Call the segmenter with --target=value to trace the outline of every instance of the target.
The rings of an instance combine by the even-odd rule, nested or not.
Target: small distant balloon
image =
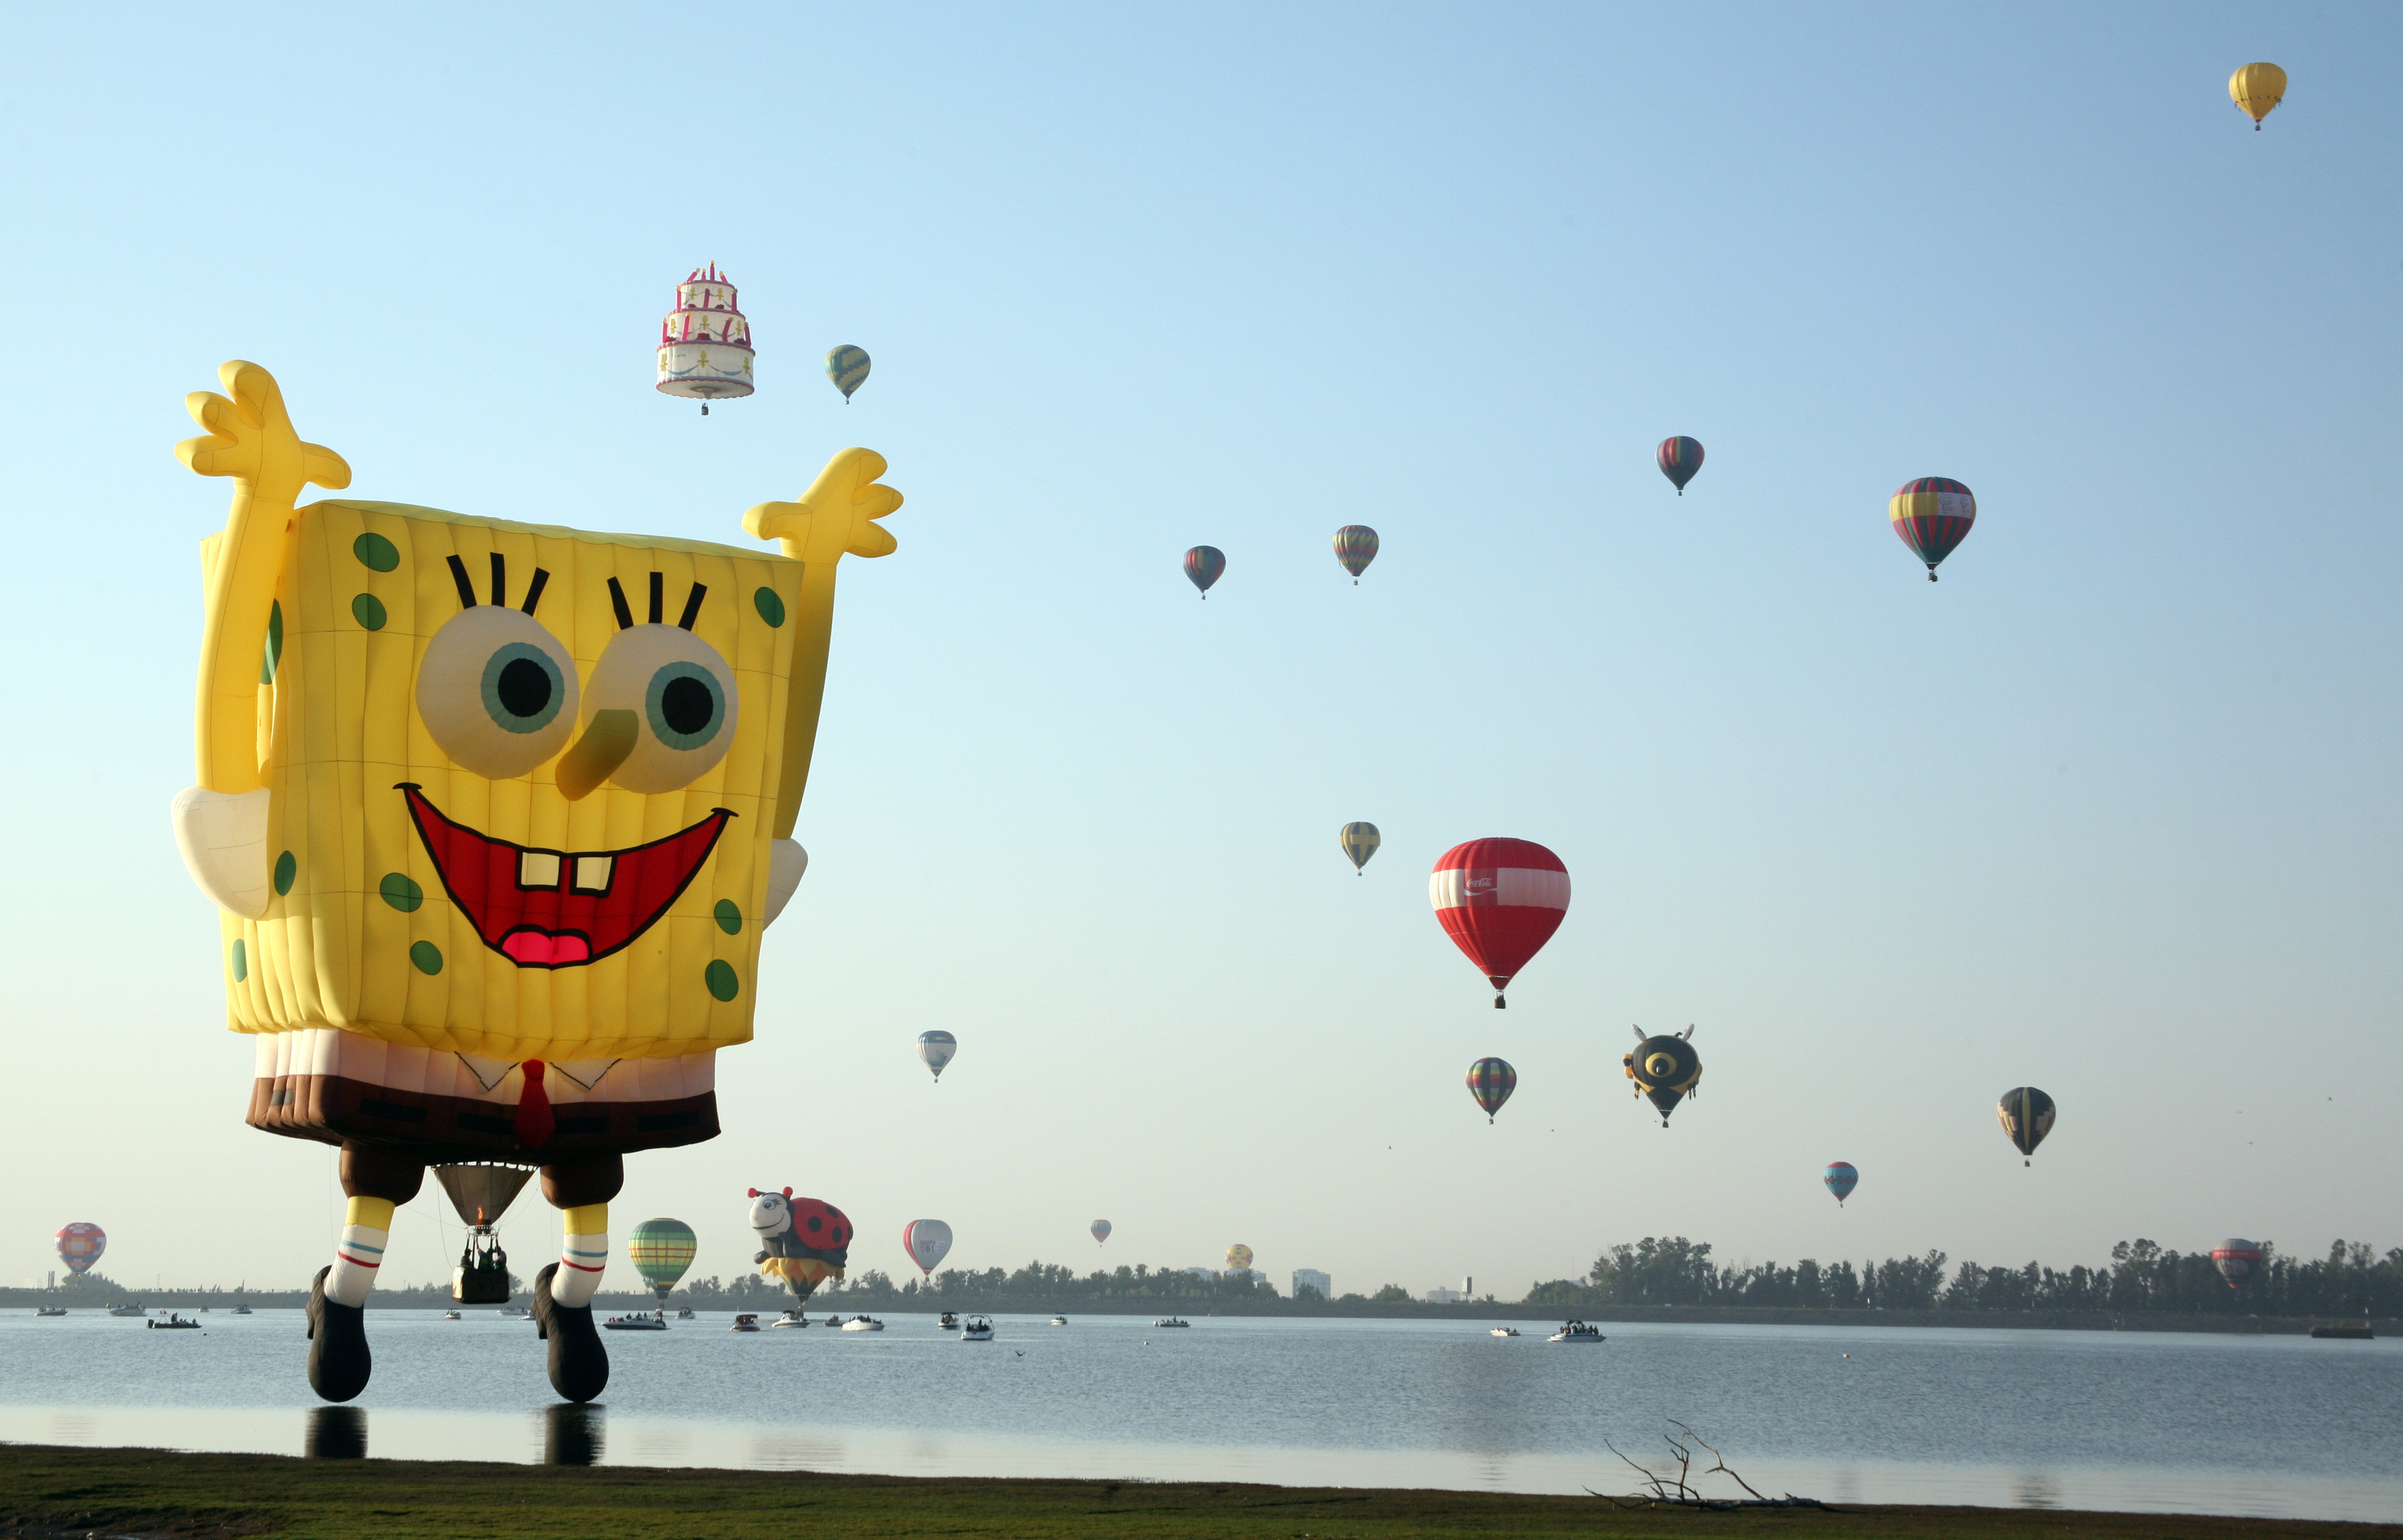
[[[1379,549],[1379,537],[1373,528],[1356,524],[1343,526],[1336,532],[1333,543],[1334,551],[1342,566],[1351,574],[1356,586],[1360,576],[1375,558]]]
[[[80,1277],[99,1261],[107,1245],[107,1236],[99,1225],[87,1222],[69,1223],[55,1234],[55,1242],[60,1258],[73,1275]]]
[[[2287,85],[2286,73],[2275,63],[2253,62],[2240,67],[2229,77],[2229,91],[2234,104],[2253,119],[2257,132],[2264,118],[2281,103]]]
[[[2264,1255],[2261,1245],[2247,1240],[2231,1238],[2223,1241],[2211,1253],[2213,1263],[2232,1289],[2242,1287],[2260,1267]]]
[[[1661,441],[1656,452],[1657,463],[1663,475],[1673,482],[1681,497],[1684,488],[1702,467],[1704,456],[1703,447],[1694,438],[1684,436],[1674,436]]]
[[[827,354],[826,366],[827,376],[841,393],[847,405],[854,393],[864,383],[870,371],[870,358],[866,351],[854,345],[846,344],[836,347]]]
[[[2021,1087],[2006,1092],[1998,1103],[1997,1116],[2006,1135],[2024,1157],[2029,1157],[2052,1129],[2056,1115],[2055,1103],[2048,1094],[2033,1087]],[[2032,1165],[2032,1159],[2023,1159],[2023,1165]]]
[[[952,1243],[952,1231],[946,1222],[937,1219],[918,1219],[906,1224],[902,1237],[906,1252],[928,1277],[948,1253]]]
[[[1465,1083],[1477,1103],[1489,1114],[1489,1125],[1515,1089],[1516,1075],[1513,1067],[1501,1058],[1489,1057],[1477,1060],[1467,1070]]]
[[[688,1269],[697,1254],[697,1235],[690,1226],[679,1220],[664,1217],[646,1221],[635,1228],[627,1240],[630,1257],[638,1272],[663,1302]]]
[[[1339,837],[1340,847],[1359,871],[1381,845],[1380,832],[1374,824],[1364,822],[1352,822],[1343,826]]]
[[[1890,520],[1898,537],[1926,564],[1929,581],[1937,581],[1936,568],[1968,534],[1976,516],[1976,500],[1967,486],[1948,478],[1931,477],[1908,481],[1890,498]]]
[[[1248,1245],[1238,1243],[1228,1246],[1225,1256],[1228,1268],[1231,1270],[1247,1270],[1252,1267],[1254,1253]]]
[[[1198,546],[1188,550],[1184,558],[1184,570],[1188,578],[1202,592],[1205,601],[1207,591],[1219,578],[1226,567],[1226,559],[1221,551],[1211,546]]]
[[[943,1068],[957,1055],[956,1036],[947,1031],[936,1030],[922,1033],[918,1039],[918,1053],[932,1072],[938,1083]]]
[[[1857,1169],[1849,1162],[1838,1161],[1828,1165],[1824,1172],[1823,1181],[1827,1189],[1837,1200],[1840,1206],[1855,1188],[1859,1179]]]
[[[1097,1243],[1105,1242],[1113,1229],[1112,1223],[1104,1219],[1092,1221],[1090,1230]]]

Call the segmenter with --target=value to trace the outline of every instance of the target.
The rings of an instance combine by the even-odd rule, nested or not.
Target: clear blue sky
[[[11,828],[0,1276],[37,1279],[59,1224],[102,1222],[119,1278],[304,1283],[339,1222],[326,1153],[244,1129],[249,1045],[223,1032],[210,911],[180,870],[165,808],[188,781],[200,539],[222,522],[226,492],[174,462],[183,397],[237,355],[276,370],[304,432],[349,458],[355,495],[549,522],[720,539],[850,442],[890,457],[898,554],[847,566],[804,839],[814,864],[766,948],[757,1042],[722,1061],[724,1138],[633,1161],[619,1222],[674,1213],[701,1229],[703,1273],[745,1266],[743,1188],[793,1184],[858,1219],[856,1264],[899,1271],[905,1220],[948,1218],[961,1266],[1094,1260],[1089,1219],[1118,1224],[1102,1261],[1200,1264],[1242,1240],[1272,1276],[1316,1265],[1345,1289],[1572,1275],[1607,1242],[1679,1231],[1755,1261],[1944,1250],[1992,1263],[2095,1261],[2114,1239],[2402,1242],[2397,612],[2403,17],[2388,7],[217,7],[28,16],[1,115],[20,342],[1,387],[13,433]],[[1496,1013],[1426,909],[1424,873],[1445,847],[1489,833],[1541,839],[1576,876],[1567,923]],[[651,390],[652,343],[676,278],[713,258],[734,277],[758,338],[760,393],[706,418]],[[1933,588],[1886,527],[1887,494],[1923,474],[1974,487],[1979,523]],[[1697,1030],[1703,1089],[1664,1133],[1620,1078],[1630,1023]],[[1994,1096],[2027,1082],[2060,1099],[2062,1127],[2026,1171],[1993,1124]],[[2291,95],[2256,134],[2223,86],[2250,59],[2284,64]],[[448,1269],[430,1188],[396,1233],[399,1280]],[[1515,1061],[1519,1096],[1490,1128],[1460,1081],[1479,1054]],[[1699,437],[1709,463],[1681,501],[1650,463],[1665,434]],[[1385,551],[1355,589],[1327,550],[1342,522],[1375,525]],[[869,348],[876,372],[848,409],[818,370],[836,342]],[[1355,879],[1334,839],[1355,817],[1383,827],[1384,851]],[[1229,558],[1206,604],[1177,569],[1197,541]],[[910,1051],[937,1025],[963,1045],[939,1088]],[[531,1197],[506,1234],[537,1258],[556,1229]],[[1834,1158],[1864,1172],[1843,1212],[1817,1186]]]

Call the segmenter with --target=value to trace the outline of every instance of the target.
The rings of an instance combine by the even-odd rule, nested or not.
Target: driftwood
[[[1587,1488],[1588,1494],[1602,1497],[1622,1509],[1663,1505],[1717,1511],[1757,1508],[1805,1508],[1841,1512],[1819,1500],[1787,1493],[1779,1498],[1766,1498],[1726,1464],[1722,1455],[1683,1422],[1668,1420],[1676,1434],[1662,1435],[1677,1465],[1674,1474],[1658,1473],[1635,1461],[1605,1440],[1605,1446],[1642,1478],[1645,1486],[1626,1494],[1607,1494]],[[1698,1489],[1698,1482],[1714,1475],[1724,1475],[1749,1495],[1743,1498],[1707,1496]],[[1693,1470],[1697,1448],[1713,1455],[1714,1465],[1698,1473]]]

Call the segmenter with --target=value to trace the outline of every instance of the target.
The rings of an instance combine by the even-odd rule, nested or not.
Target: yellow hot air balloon
[[[2274,63],[2257,62],[2243,65],[2230,76],[2229,89],[2232,102],[2254,119],[2257,132],[2265,117],[2280,104],[2287,85],[2286,72]]]

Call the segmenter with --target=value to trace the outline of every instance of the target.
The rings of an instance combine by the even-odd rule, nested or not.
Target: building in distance
[[[1325,1271],[1313,1269],[1295,1269],[1291,1275],[1291,1289],[1293,1297],[1299,1297],[1304,1288],[1313,1289],[1323,1297],[1331,1300],[1334,1297],[1329,1275]]]

